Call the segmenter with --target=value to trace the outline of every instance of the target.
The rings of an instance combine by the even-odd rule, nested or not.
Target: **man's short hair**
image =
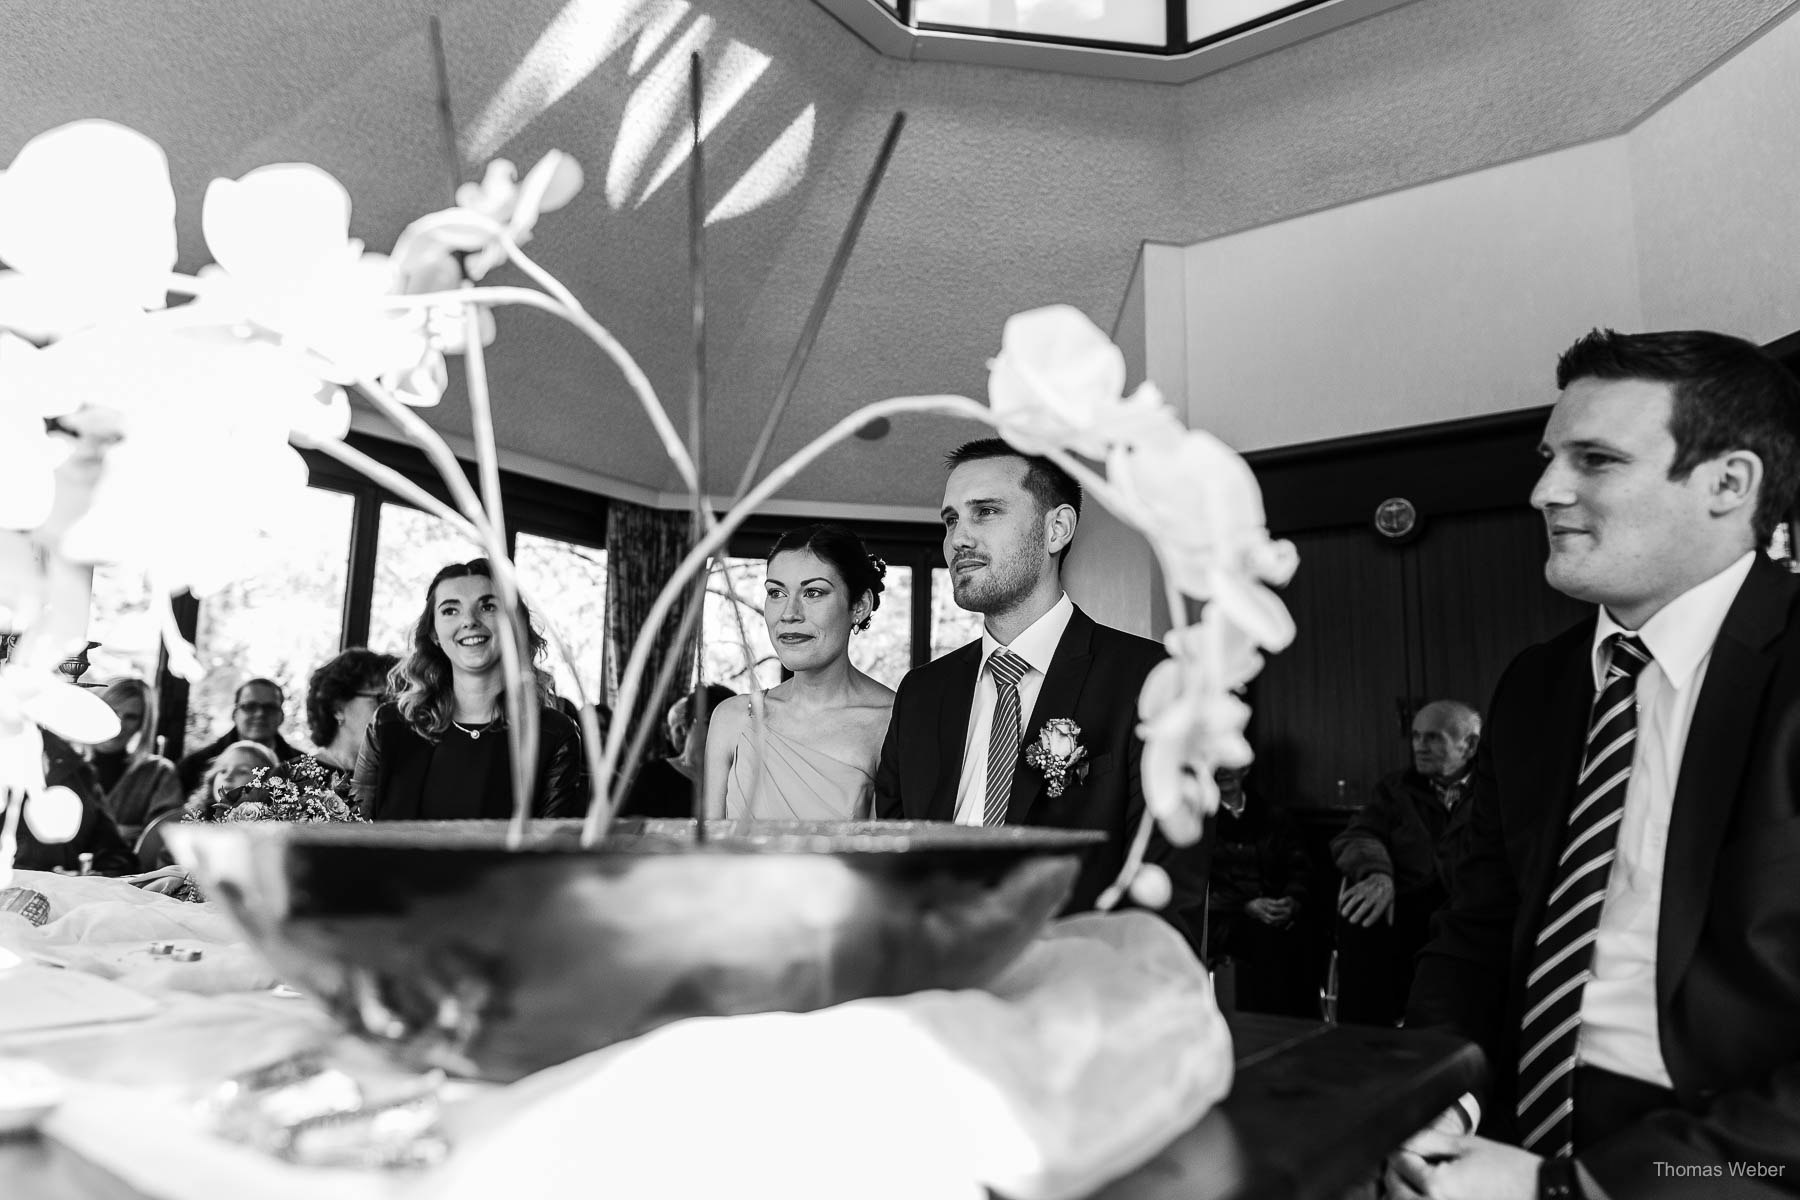
[[[256,686],[264,686],[274,689],[281,698],[281,703],[285,705],[285,691],[278,682],[265,677],[254,677],[241,683],[234,693],[234,705],[241,703],[243,694],[246,689]]]
[[[1060,505],[1070,505],[1079,519],[1083,495],[1081,486],[1074,478],[1048,458],[1024,454],[999,437],[991,437],[968,441],[947,454],[945,460],[946,469],[950,470],[969,462],[1000,458],[1015,458],[1027,464],[1022,486],[1037,504],[1040,518]],[[1067,553],[1069,547],[1065,547],[1057,554],[1059,565]]]
[[[1702,462],[1735,449],[1751,450],[1759,457],[1765,471],[1751,519],[1758,545],[1767,546],[1777,525],[1790,517],[1800,485],[1800,379],[1761,348],[1743,339],[1708,331],[1675,331],[1627,334],[1597,328],[1576,342],[1559,358],[1556,377],[1559,391],[1580,379],[1653,381],[1670,385],[1673,401],[1668,426],[1676,448],[1668,478],[1680,481]]]

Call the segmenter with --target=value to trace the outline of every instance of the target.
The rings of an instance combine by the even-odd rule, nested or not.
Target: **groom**
[[[1082,498],[1080,485],[1048,459],[1025,456],[998,438],[967,442],[946,457],[950,471],[943,501],[944,549],[958,606],[985,614],[983,638],[906,674],[898,690],[874,785],[878,818],[928,819],[972,825],[1014,824],[1103,830],[1110,839],[1089,853],[1066,911],[1087,911],[1119,871],[1145,807],[1139,767],[1143,745],[1135,733],[1138,694],[1148,673],[1166,654],[1161,644],[1097,624],[1075,607],[1061,587],[1061,566],[1076,532]],[[1177,850],[1157,833],[1146,857],[1168,869],[1175,890],[1164,916],[1198,949],[1205,886],[1197,851]],[[1072,719],[1083,755],[1067,773],[1060,796],[1025,755],[1044,738],[1047,721]]]

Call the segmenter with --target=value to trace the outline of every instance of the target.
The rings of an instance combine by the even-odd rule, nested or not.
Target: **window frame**
[[[894,566],[912,568],[913,588],[910,618],[910,663],[915,668],[930,660],[932,569],[944,567],[941,528],[934,523],[854,520],[825,516],[757,515],[751,516],[729,540],[724,553],[732,557],[762,559],[782,531],[818,520],[836,521],[860,535],[870,551]],[[352,496],[353,504],[345,588],[339,628],[338,649],[366,645],[371,622],[382,504],[417,507],[335,459],[315,450],[300,450],[309,470],[308,486]],[[604,551],[609,499],[601,494],[504,469],[499,473],[507,520],[507,550],[512,556],[520,531]],[[353,432],[345,442],[448,504],[449,491],[422,452],[412,446]],[[159,731],[170,758],[177,759],[189,748],[184,745],[189,692],[187,683],[169,671],[166,651],[159,650],[154,684],[160,699]],[[196,636],[201,602],[185,592],[172,600],[177,626],[190,641]],[[476,465],[458,458],[468,480],[478,487]]]

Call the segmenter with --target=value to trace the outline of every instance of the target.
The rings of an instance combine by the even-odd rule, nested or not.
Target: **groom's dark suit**
[[[1066,911],[1090,910],[1101,891],[1116,877],[1144,809],[1140,764],[1142,745],[1135,733],[1138,696],[1148,672],[1167,655],[1160,643],[1097,624],[1077,607],[1070,616],[1025,727],[1020,759],[1013,776],[1006,823],[1103,830],[1110,839],[1087,857]],[[900,684],[876,776],[875,807],[878,818],[953,821],[967,735],[982,658],[980,639],[908,673]],[[1197,848],[1176,850],[1157,834],[1146,856],[1169,870],[1175,896],[1163,913],[1197,948],[1204,901],[1204,872]],[[1034,744],[1046,720],[1073,718],[1088,756],[1085,780],[1070,779],[1061,797],[1047,795],[1043,773],[1023,762],[1022,750]]]
[[[1582,1144],[1583,1104],[1578,1076],[1576,1157],[1612,1197],[1792,1194],[1800,1185],[1800,616],[1794,609],[1800,582],[1759,555],[1720,628],[1696,703],[1672,802],[1656,946],[1656,1003],[1661,1052],[1677,1098],[1646,1113],[1589,1113],[1600,1128]],[[1591,659],[1593,619],[1517,657],[1498,686],[1486,729],[1471,848],[1458,870],[1454,895],[1418,965],[1407,1024],[1450,1026],[1483,1045],[1495,1070],[1484,1105],[1483,1132],[1511,1139],[1522,992],[1569,811],[1594,693]],[[1773,1178],[1729,1177],[1733,1163],[1785,1168]],[[1657,1163],[1720,1167],[1720,1176],[1676,1175]]]

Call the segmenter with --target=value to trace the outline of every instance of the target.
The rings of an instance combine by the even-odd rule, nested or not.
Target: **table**
[[[1333,1200],[1369,1173],[1387,1153],[1482,1081],[1485,1069],[1481,1052],[1471,1044],[1443,1034],[1358,1026],[1331,1026],[1289,1018],[1242,1013],[1229,1015],[1238,1072],[1230,1096],[1146,1165],[1103,1189],[1092,1200]]]
[[[1238,1073],[1230,1096],[1150,1162],[1100,1191],[1092,1200],[1307,1200],[1337,1196],[1364,1176],[1391,1149],[1480,1081],[1483,1069],[1479,1050],[1456,1039],[1433,1033],[1322,1024],[1257,1014],[1230,1015]],[[54,1142],[0,1142],[0,1179],[6,1180],[6,1195],[34,1200],[144,1200],[141,1194]]]

